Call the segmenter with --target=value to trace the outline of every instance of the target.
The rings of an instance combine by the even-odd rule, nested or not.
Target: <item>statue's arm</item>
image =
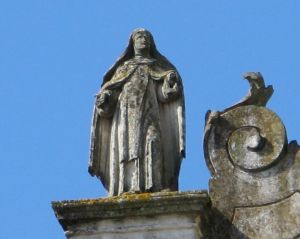
[[[180,96],[182,92],[181,81],[180,81],[178,73],[174,71],[173,71],[169,73],[163,78],[163,82],[160,88],[159,97],[160,101],[165,102],[169,102],[176,99]]]
[[[100,91],[96,96],[96,103],[95,103],[97,111],[98,114],[103,117],[112,117],[113,114],[118,100],[119,95],[122,89],[122,87],[127,78],[132,74],[135,69],[136,68],[130,69],[128,69],[128,66],[129,65],[125,64],[119,67],[118,67],[115,73],[111,79],[103,85],[102,89]]]
[[[97,111],[98,114],[103,117],[110,117],[113,115],[119,94],[118,93],[116,90],[103,90],[97,95],[96,96],[96,103],[95,103]]]

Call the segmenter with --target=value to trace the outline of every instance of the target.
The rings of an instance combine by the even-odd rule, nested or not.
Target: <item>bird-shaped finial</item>
[[[249,84],[250,84],[250,88],[249,92],[243,100],[236,104],[224,110],[224,112],[230,110],[239,106],[250,105],[265,106],[272,95],[273,93],[273,87],[270,85],[266,87],[265,86],[264,79],[261,73],[259,72],[248,72],[243,75],[244,79],[248,80]]]

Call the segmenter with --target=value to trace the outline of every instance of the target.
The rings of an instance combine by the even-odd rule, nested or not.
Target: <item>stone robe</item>
[[[115,73],[109,81],[104,84],[99,94],[108,94],[108,101],[101,107],[95,106],[92,130],[91,158],[89,170],[91,174],[99,177],[111,196],[121,194],[125,192],[155,192],[163,190],[177,190],[180,165],[185,149],[184,106],[181,80],[175,68],[166,66],[156,59],[134,57],[117,68]],[[176,75],[175,83],[172,85],[167,81],[167,77],[171,72]]]

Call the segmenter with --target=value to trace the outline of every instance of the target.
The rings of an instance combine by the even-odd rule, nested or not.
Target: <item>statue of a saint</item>
[[[185,118],[183,88],[181,79],[175,67],[162,55],[157,50],[151,33],[144,29],[137,29],[131,34],[128,45],[125,51],[104,77],[102,87],[96,97],[92,127],[91,152],[89,171],[92,176],[97,176],[109,192],[109,196],[119,195],[125,192],[133,193],[146,192],[171,191],[178,190],[178,178],[181,161],[185,154]]]

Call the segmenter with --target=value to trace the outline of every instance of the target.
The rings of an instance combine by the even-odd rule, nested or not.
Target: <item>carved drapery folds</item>
[[[181,77],[176,69],[157,49],[151,33],[144,29],[137,29],[130,36],[128,45],[124,52],[110,70],[105,74],[102,86],[96,97],[93,118],[91,138],[91,149],[89,169],[90,174],[99,178],[111,197],[125,193],[134,193],[168,191],[178,191],[178,178],[181,162],[185,155],[185,116],[183,87]]]
[[[220,112],[214,112],[208,111],[206,118],[205,136],[204,141],[205,158],[212,177],[210,181],[210,194],[214,208],[223,218],[219,217],[216,223],[217,230],[224,236],[218,238],[295,238],[300,232],[300,201],[296,200],[300,191],[300,158],[299,147],[295,141],[288,144],[285,128],[279,117],[265,106],[273,92],[272,86],[265,87],[263,76],[259,73],[250,72],[243,77],[249,81],[251,87],[247,96],[240,102]],[[255,223],[260,223],[265,226],[255,227]],[[288,227],[290,232],[285,232]],[[281,206],[285,210],[280,210]],[[224,227],[227,223],[228,228]]]

